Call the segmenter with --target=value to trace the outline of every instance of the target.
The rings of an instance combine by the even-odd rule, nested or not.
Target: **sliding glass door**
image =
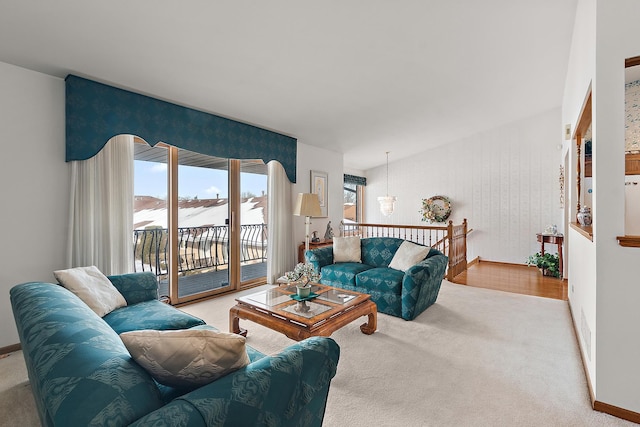
[[[266,166],[260,161],[223,159],[191,152],[160,144],[150,147],[144,144],[136,144],[135,187],[136,202],[134,217],[136,256],[136,271],[154,271],[158,277],[161,294],[167,295],[174,304],[192,300],[239,288],[244,284],[264,283],[266,274]]]
[[[229,267],[230,263],[229,250],[230,239],[228,221],[230,207],[228,193],[229,189],[228,160],[209,156],[204,156],[179,149],[177,153],[178,168],[177,173],[177,238],[176,245],[178,249],[177,267],[178,289],[179,298],[187,298],[214,290],[228,290],[230,286]]]

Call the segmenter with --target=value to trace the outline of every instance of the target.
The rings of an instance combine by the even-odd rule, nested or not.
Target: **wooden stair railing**
[[[452,281],[454,277],[467,270],[467,242],[468,226],[466,217],[461,225],[453,225],[452,221],[449,221],[447,235],[449,240],[448,247],[449,250],[447,256],[449,256],[447,273],[446,274],[447,280]]]
[[[427,226],[356,223],[341,224],[341,235],[346,236],[358,235],[362,237],[395,237],[436,248],[445,254],[448,258],[448,265],[446,275],[447,280],[451,280],[457,275],[466,270],[467,266],[467,248],[466,239],[469,231],[466,217],[461,224],[456,225],[450,220],[446,226]]]

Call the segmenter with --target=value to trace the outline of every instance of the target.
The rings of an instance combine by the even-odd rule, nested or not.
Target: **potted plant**
[[[307,263],[298,263],[295,267],[293,271],[287,272],[284,276],[291,282],[296,282],[297,291],[298,297],[305,298],[310,295],[311,286],[311,282],[317,282],[321,276],[315,270],[314,265]]]
[[[539,268],[543,275],[548,276],[556,277],[560,277],[561,273],[559,270],[559,258],[557,254],[547,253],[543,254],[537,253],[528,257],[527,265],[534,265]]]

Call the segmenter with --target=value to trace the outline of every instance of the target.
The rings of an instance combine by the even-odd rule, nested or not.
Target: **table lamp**
[[[297,216],[305,216],[305,228],[306,232],[305,243],[305,252],[309,250],[309,232],[310,220],[311,216],[318,217],[322,215],[318,195],[314,193],[299,193],[294,208],[293,214]]]

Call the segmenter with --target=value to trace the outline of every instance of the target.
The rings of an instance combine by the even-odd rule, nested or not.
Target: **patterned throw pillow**
[[[343,262],[352,262],[361,263],[361,244],[359,236],[350,236],[348,237],[333,237],[333,253],[334,263]]]
[[[116,309],[127,305],[126,300],[105,275],[96,266],[80,267],[70,269],[53,271],[56,279],[61,285],[75,294],[93,310],[98,316],[102,317]]]
[[[416,244],[408,241],[404,241],[397,250],[389,266],[391,268],[402,271],[406,271],[411,267],[424,259],[428,253],[430,249],[429,247]]]
[[[161,330],[144,330],[125,332],[119,335],[134,360],[144,368],[159,383],[172,387],[193,389],[209,383],[249,364],[250,362],[245,345],[246,339],[239,335],[210,329]]]

